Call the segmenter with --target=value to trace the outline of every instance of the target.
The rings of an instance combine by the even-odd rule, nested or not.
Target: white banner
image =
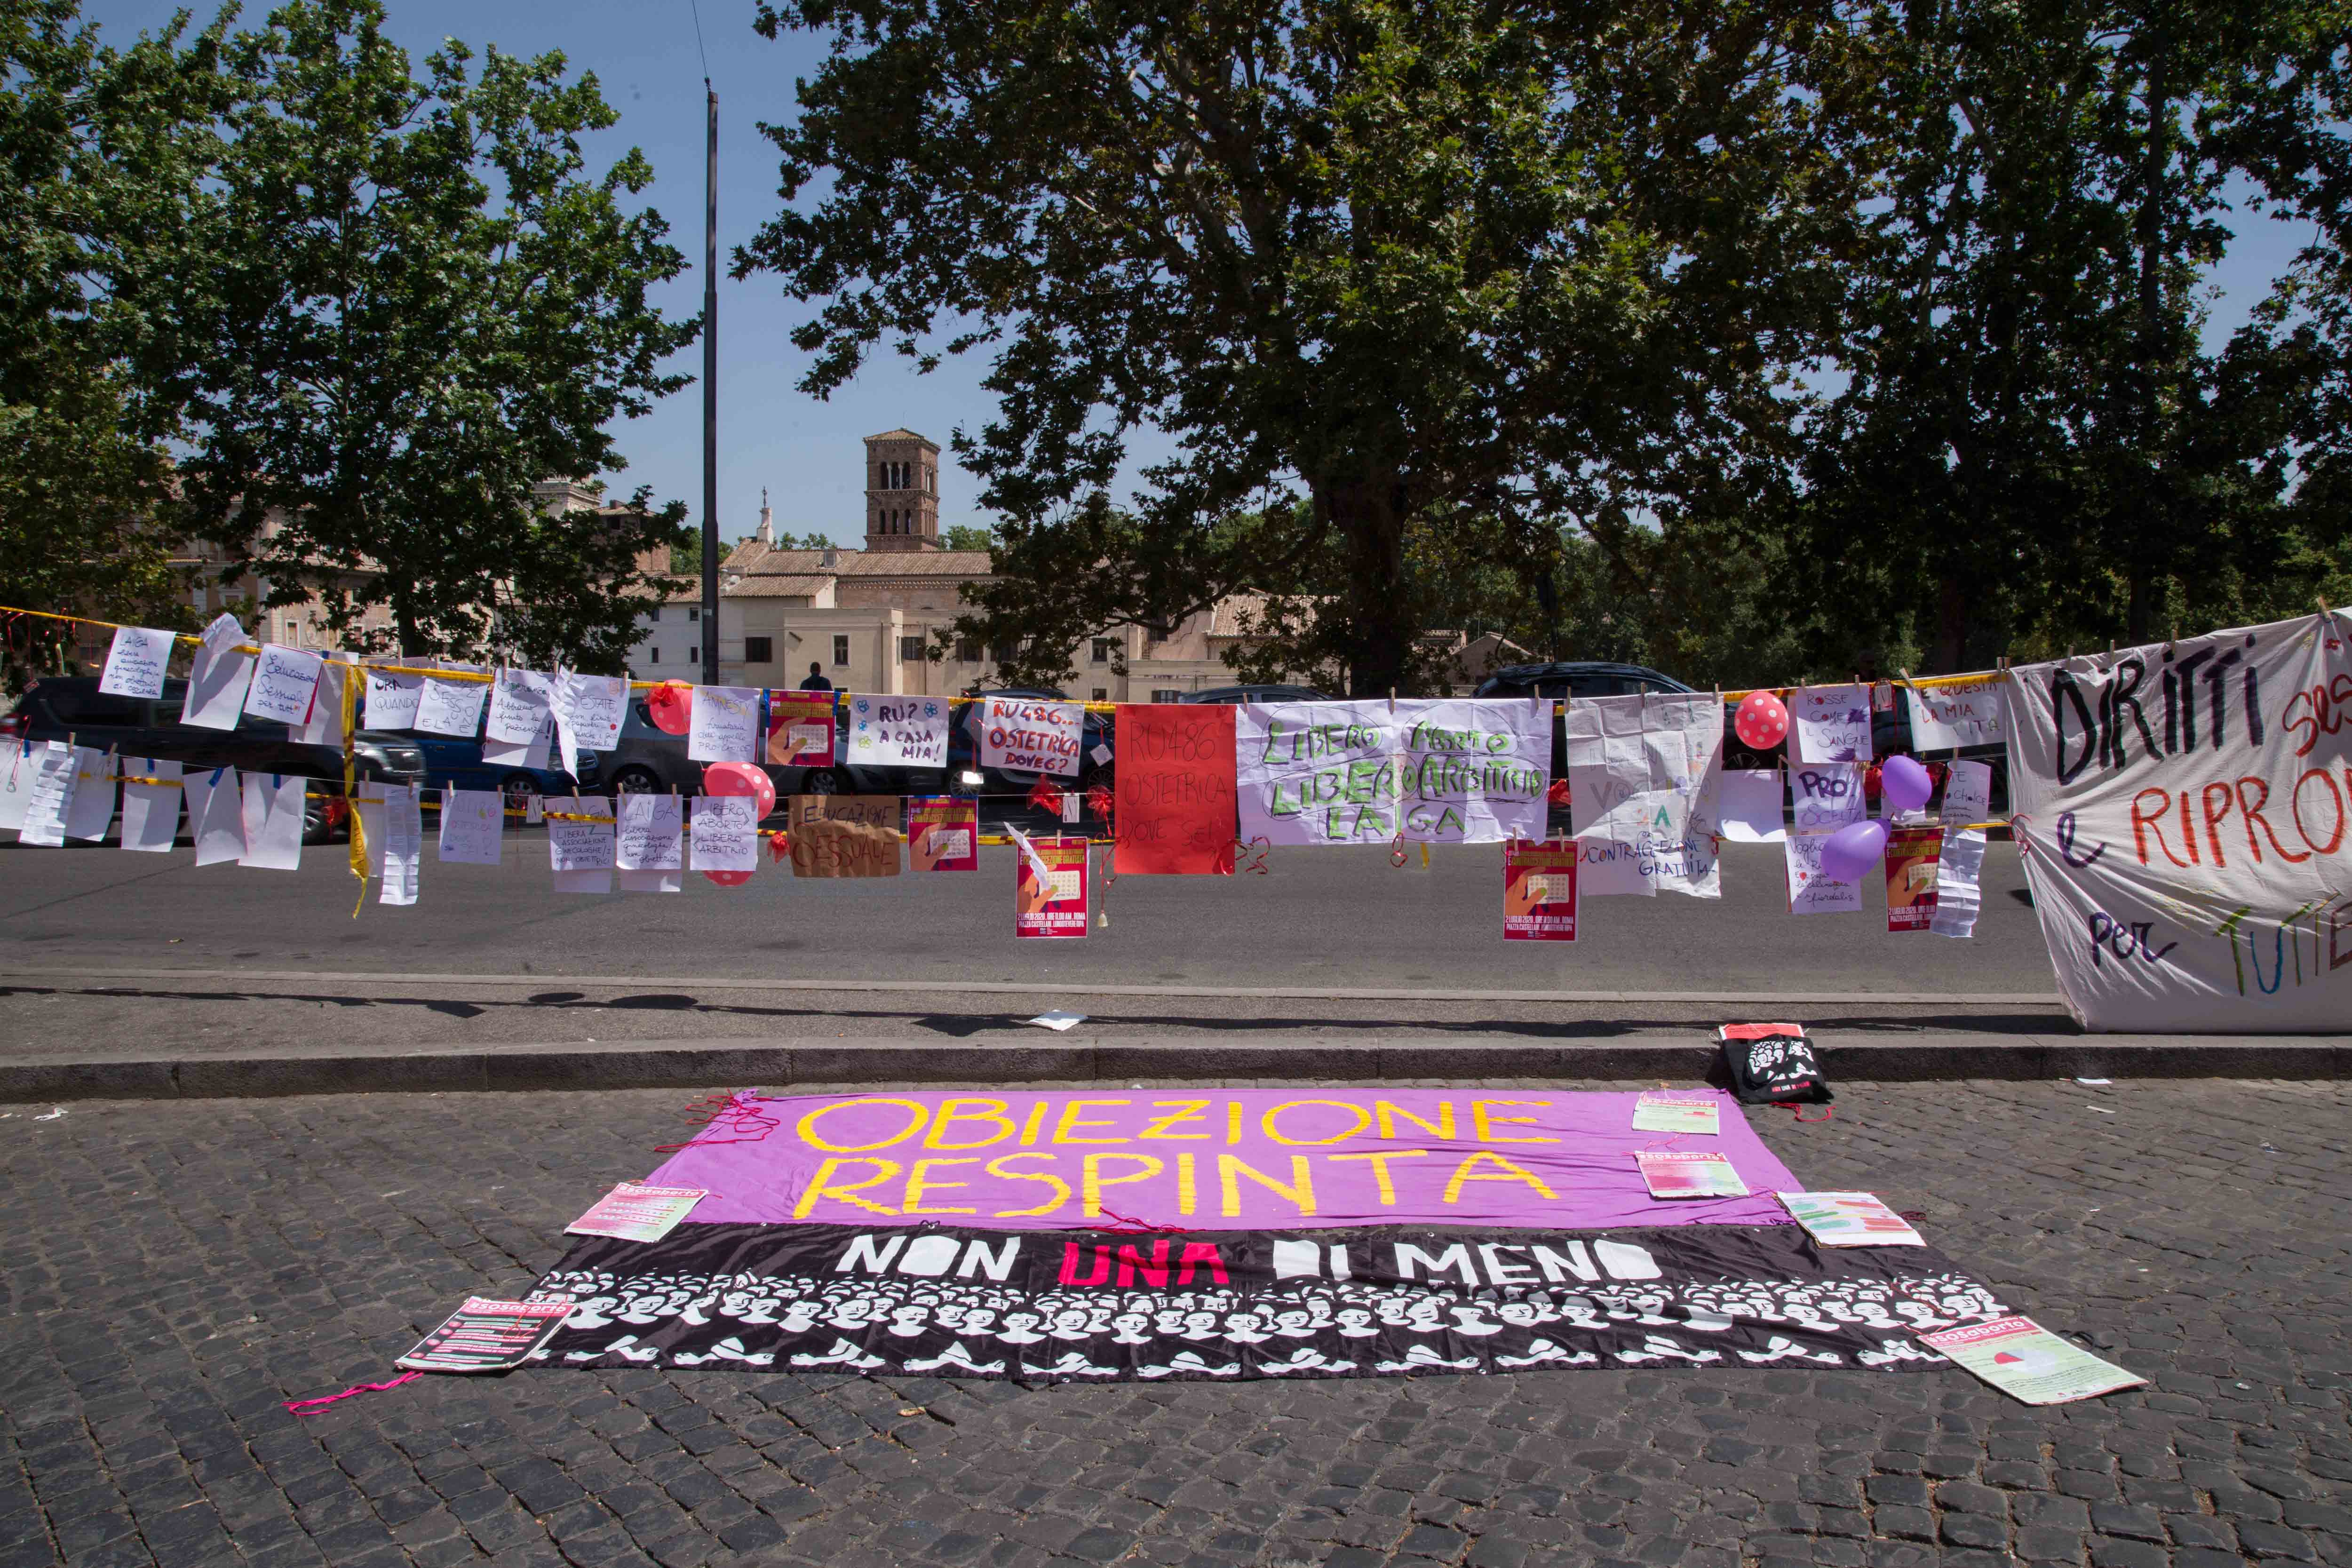
[[[845,760],[852,764],[893,766],[940,767],[945,764],[949,743],[950,706],[944,699],[919,696],[853,694],[846,698],[847,716]],[[1076,760],[1073,749],[1067,772],[1076,773]],[[987,765],[999,765],[984,757]]]
[[[2036,909],[2061,986],[2077,1020],[2092,1031],[2275,1032],[2341,1030],[2352,1009],[2352,619],[2341,612],[2016,669],[2006,697],[2013,815]]]
[[[1675,695],[1639,694],[1570,701],[1564,723],[1572,827],[1580,843],[1609,841],[1633,848],[1644,875],[1664,889],[1710,898],[1719,896],[1718,791],[1724,724],[1721,699],[1706,694]]]
[[[2008,737],[2004,719],[2003,678],[1996,673],[1954,682],[1906,688],[1915,752],[2004,743]]]
[[[988,696],[978,706],[976,721],[981,766],[1075,778],[1079,773],[1084,713],[1082,704],[1007,696]],[[857,735],[854,726],[851,745],[856,747]]]
[[[1549,699],[1244,704],[1235,719],[1240,837],[1277,845],[1338,845],[1393,842],[1475,843],[1544,839],[1551,731]]]

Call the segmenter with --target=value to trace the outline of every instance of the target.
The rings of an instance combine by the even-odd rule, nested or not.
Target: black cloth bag
[[[1830,1102],[1834,1097],[1821,1070],[1810,1042],[1801,1033],[1776,1033],[1758,1038],[1722,1038],[1721,1046],[1733,1095],[1742,1103]]]

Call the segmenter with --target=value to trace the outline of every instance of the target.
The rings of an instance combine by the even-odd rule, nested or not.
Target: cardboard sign
[[[796,795],[790,798],[787,819],[792,864],[795,878],[874,878],[899,876],[898,826],[903,812],[903,797],[893,795]]]
[[[1030,853],[1016,855],[1016,936],[1024,938],[1083,938],[1087,933],[1088,841],[1082,837],[1032,839],[1029,847],[1042,866],[1033,864]]]
[[[1085,709],[1080,704],[1020,697],[992,696],[982,699],[978,710],[980,756],[983,768],[1038,773],[1053,776],[1075,777],[1078,774]]]
[[[1115,713],[1118,745],[1114,819],[1114,868],[1118,874],[1234,874],[1236,823],[1234,707],[1222,704],[1121,705]]]
[[[1504,857],[1504,939],[1572,942],[1576,939],[1579,886],[1577,841],[1554,839],[1538,844],[1519,840],[1507,841]]]
[[[1938,861],[1944,833],[1940,826],[1895,828],[1890,832],[1884,859],[1886,898],[1887,928],[1890,932],[1926,931],[1931,924],[1937,905]]]
[[[769,692],[769,729],[766,761],[778,765],[824,766],[835,761],[835,694],[828,692],[806,692],[778,689]]]
[[[908,854],[914,871],[959,871],[978,869],[978,803],[949,796],[929,796],[908,800]]]

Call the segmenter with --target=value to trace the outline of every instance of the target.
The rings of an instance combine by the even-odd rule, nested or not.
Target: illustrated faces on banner
[[[1393,842],[1476,843],[1543,838],[1549,778],[1550,718],[1549,700],[1413,700],[1386,702],[1249,704],[1237,710],[1235,738],[1241,838],[1279,845],[1320,845]]]
[[[1056,777],[1076,777],[1079,773],[1084,713],[1082,705],[1023,698],[992,696],[983,699],[978,709],[980,752],[982,767],[1039,773]]]
[[[945,765],[948,746],[949,706],[943,699],[925,697],[858,694],[848,698],[846,760],[852,764],[935,767]]]
[[[1791,755],[1797,762],[1813,763],[1870,761],[1874,755],[1870,687],[1861,684],[1799,688],[1790,704],[1793,732]]]
[[[2005,678],[1990,676],[1968,682],[1904,689],[1910,717],[1913,748],[1921,752],[2005,743],[2008,736],[2005,716]]]
[[[1863,782],[1864,769],[1861,763],[1822,763],[1793,766],[1790,772],[1793,825],[1798,831],[1832,830],[1863,820],[1868,812]]]

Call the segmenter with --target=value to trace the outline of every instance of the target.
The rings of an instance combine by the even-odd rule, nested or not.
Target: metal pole
[[[719,143],[718,98],[706,80],[708,111],[705,289],[703,321],[703,531],[701,562],[701,651],[702,682],[719,685],[719,560],[717,403],[718,347],[716,328],[718,309],[716,224],[718,206],[716,184]]]

